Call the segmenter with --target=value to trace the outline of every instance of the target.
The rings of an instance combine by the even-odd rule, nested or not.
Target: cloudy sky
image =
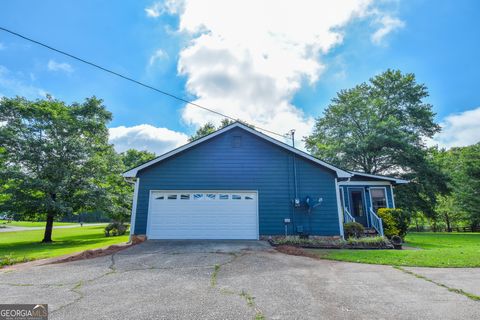
[[[0,2],[0,26],[13,30],[218,111],[280,133],[295,129],[299,138],[310,133],[314,122],[339,90],[351,87],[389,68],[416,73],[418,81],[426,84],[431,92],[427,102],[431,102],[444,131],[431,142],[446,147],[472,144],[480,141],[480,82],[478,74],[480,67],[480,2],[473,0],[422,0],[412,1],[384,0],[304,1],[300,0],[184,1],[26,1]],[[162,153],[184,143],[196,128],[207,121],[219,122],[222,118],[117,78],[0,31],[0,95],[40,98],[48,93],[67,102],[80,101],[92,95],[102,98],[115,117],[111,124],[111,140],[119,151],[130,148],[145,149]]]

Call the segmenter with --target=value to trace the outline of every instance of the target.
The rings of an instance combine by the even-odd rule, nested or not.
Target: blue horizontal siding
[[[309,214],[304,208],[293,209],[292,202],[294,195],[293,170],[293,154],[240,128],[235,128],[161,162],[141,170],[137,175],[140,179],[137,205],[135,234],[146,234],[149,190],[257,190],[259,198],[259,235],[284,235],[284,218],[290,218],[294,222],[288,226],[288,231],[291,235],[299,225],[303,226],[304,230],[310,234],[331,236],[340,234],[335,189],[335,173],[331,170],[303,158],[296,156],[298,195],[303,201],[308,195],[313,199],[323,198],[323,202]],[[234,147],[232,141],[234,136],[241,137],[240,147]]]

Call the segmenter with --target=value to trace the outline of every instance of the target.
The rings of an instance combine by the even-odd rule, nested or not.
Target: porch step
[[[372,236],[372,237],[377,235],[378,234],[376,230],[372,228],[366,228],[364,231],[364,235],[367,236]]]

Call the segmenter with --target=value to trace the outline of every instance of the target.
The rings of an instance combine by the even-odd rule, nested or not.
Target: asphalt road
[[[2,295],[2,303],[49,303],[50,319],[256,319],[328,319],[480,319],[480,302],[409,273],[404,270],[434,277],[438,284],[445,280],[450,287],[466,290],[480,287],[480,269],[441,269],[415,268],[399,270],[392,267],[329,261],[286,255],[276,252],[264,242],[250,241],[176,241],[162,242],[149,241],[113,255],[94,259],[60,264],[39,266],[13,271],[0,271],[0,291]]]

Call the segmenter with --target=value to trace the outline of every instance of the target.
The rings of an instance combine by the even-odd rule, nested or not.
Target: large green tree
[[[4,197],[0,204],[0,210],[30,216],[43,215],[46,221],[46,225],[43,242],[52,242],[52,229],[54,220],[66,214],[91,210],[112,208],[112,198],[109,193],[115,174],[120,173],[124,167],[118,160],[112,146],[108,144],[108,130],[106,125],[111,119],[111,113],[102,105],[102,101],[94,97],[87,99],[82,103],[75,103],[68,105],[61,101],[49,98],[42,100],[30,101],[19,97],[10,99],[5,97],[0,100],[0,147],[5,151],[1,153],[3,165],[0,169],[0,183],[3,187]]]
[[[190,142],[196,140],[214,132],[235,122],[226,118],[224,119],[223,119],[218,127],[216,127],[214,123],[210,122],[208,122],[202,126],[191,136],[188,139]]]
[[[480,143],[469,146],[452,148],[448,150],[440,150],[434,149],[433,152],[435,160],[449,178],[450,195],[442,197],[436,212],[439,216],[444,218],[448,230],[450,222],[457,222],[461,220],[467,221],[472,227],[476,227],[480,225]]]
[[[398,193],[401,205],[411,210],[420,209],[432,211],[435,204],[435,195],[438,191],[445,192],[446,188],[443,175],[430,159],[425,144],[426,140],[441,130],[434,120],[435,115],[430,104],[425,102],[428,92],[425,85],[417,83],[414,74],[404,74],[400,71],[388,70],[349,90],[341,90],[324,112],[323,116],[317,119],[313,133],[305,139],[307,149],[313,154],[341,167],[373,174],[386,174],[403,176],[413,182],[402,188],[406,191]],[[415,199],[408,200],[402,196],[412,192],[417,195]]]
[[[155,158],[156,157],[155,153],[144,150],[140,151],[135,149],[129,149],[119,154],[126,169],[131,169],[149,161]]]

